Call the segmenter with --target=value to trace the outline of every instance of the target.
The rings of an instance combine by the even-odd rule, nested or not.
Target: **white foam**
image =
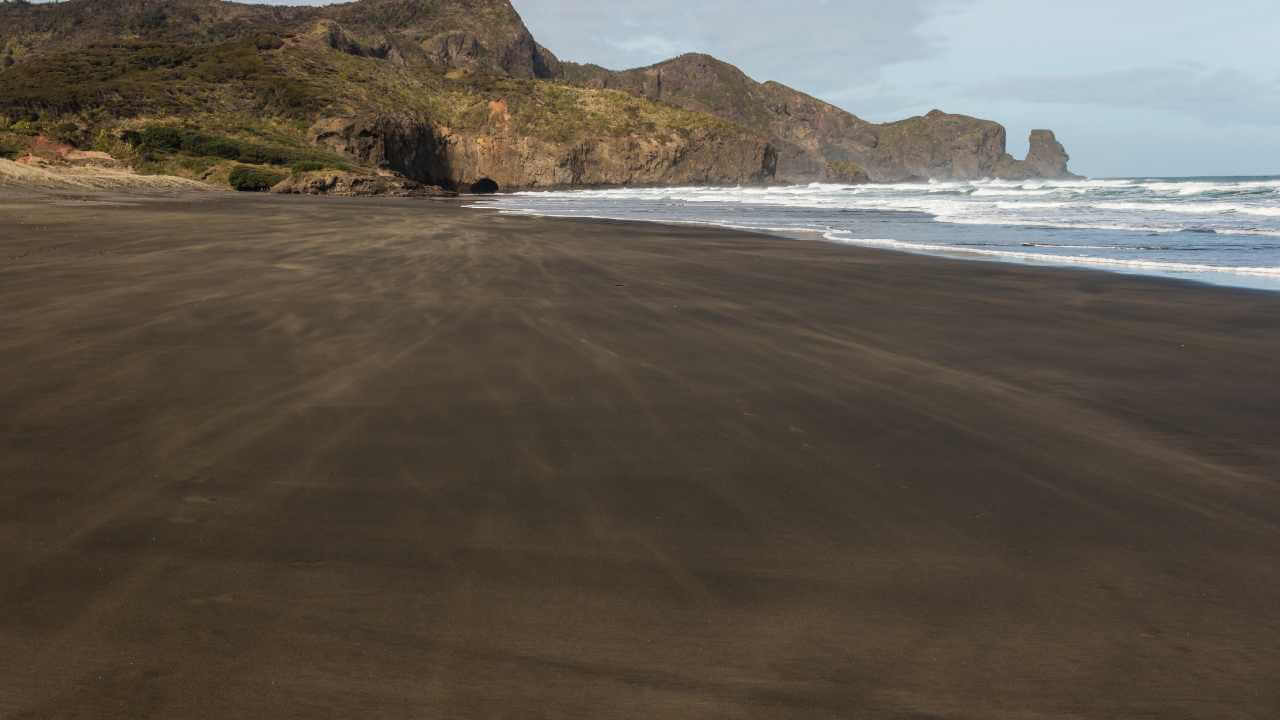
[[[1013,188],[1004,189],[978,188],[970,194],[975,197],[1040,197],[1059,193],[1061,189],[1055,188],[1037,188],[1033,189]]]
[[[823,234],[824,239],[840,243],[931,254],[964,254],[1040,263],[1101,266],[1170,273],[1188,273],[1192,274],[1215,273],[1233,274],[1280,278],[1280,267],[1239,267],[1157,261],[1106,258],[1084,255],[1055,255],[1043,253],[997,250],[964,246],[906,242],[891,239],[875,238],[856,238],[843,231],[832,231]]]
[[[1155,273],[1218,273],[1276,278],[1280,268],[1229,266],[1256,251],[1271,264],[1280,247],[1263,244],[1250,247],[1240,237],[1280,238],[1280,180],[1131,180],[987,181],[853,185],[822,183],[794,186],[756,187],[617,188],[604,190],[533,192],[510,195],[494,205],[506,211],[562,217],[589,217],[727,227],[744,231],[823,234],[837,240],[920,252],[959,253],[1012,261],[1096,266]],[[899,221],[881,213],[915,213],[954,225],[1023,227],[1070,231],[1028,237],[1064,239],[1018,250],[1013,243],[990,247],[852,240],[854,233],[840,229]],[[1087,235],[1093,231],[1164,236],[1191,231],[1205,235],[1174,237],[1147,248],[1140,240],[1118,238],[1113,235]],[[1184,257],[1205,260],[1200,263],[1181,261]],[[959,240],[973,233],[957,234]]]
[[[1280,192],[1280,181],[1272,180],[1265,181],[1246,181],[1219,183],[1196,181],[1184,181],[1180,182],[1164,181],[1149,181],[1142,183],[1142,187],[1151,192],[1159,194],[1172,194],[1180,196],[1191,196],[1210,193],[1254,192],[1271,190]]]
[[[1242,214],[1266,217],[1280,217],[1280,207],[1273,207],[1220,202],[1198,202],[1176,203],[1144,202],[1100,202],[1091,205],[1099,209],[1142,212],[1156,212],[1208,216],[1226,214]]]

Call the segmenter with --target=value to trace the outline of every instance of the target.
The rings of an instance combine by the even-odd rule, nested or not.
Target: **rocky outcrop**
[[[356,197],[367,196],[419,197],[441,197],[456,196],[456,193],[401,177],[336,171],[314,171],[293,175],[272,187],[271,192],[281,194],[302,194]]]
[[[1025,161],[1028,170],[1034,177],[1051,178],[1078,177],[1069,172],[1067,165],[1069,158],[1064,147],[1057,139],[1053,131],[1045,129],[1031,130],[1030,139],[1030,149]]]
[[[876,144],[866,151],[869,165],[875,169],[874,180],[891,182],[924,179],[972,179],[992,177],[1000,159],[1005,153],[1006,134],[1003,127],[994,122],[932,110],[927,115],[875,126]]]
[[[528,136],[446,131],[442,136],[446,164],[453,186],[465,186],[487,177],[503,189],[587,186],[715,184],[719,185],[756,184],[775,180],[777,154],[764,139],[753,141],[703,130],[686,137],[639,136],[598,138],[568,145]]]
[[[39,4],[0,2],[0,54],[6,57],[75,50],[97,43],[127,40],[166,41],[200,44],[250,38],[263,32],[303,36],[320,24],[334,49],[352,54],[434,66],[444,69],[464,68],[527,78],[553,78],[561,73],[560,61],[533,38],[509,0],[362,0],[320,7],[267,5],[213,0],[67,0],[59,3]]]
[[[1040,129],[1031,131],[1029,151],[1025,160],[1018,160],[1007,154],[1003,155],[992,176],[1000,179],[1011,180],[1044,179],[1078,179],[1082,177],[1069,172],[1067,165],[1069,158],[1062,144],[1057,141],[1053,131]]]
[[[432,0],[362,0],[321,9],[322,13],[354,31],[385,34],[404,57],[417,59],[442,69],[464,69],[505,74],[520,78],[556,78],[561,72],[560,60],[536,42],[509,0],[451,0],[447,2]]]
[[[428,122],[408,117],[375,116],[353,118],[343,117],[323,118],[312,125],[307,136],[312,143],[346,155],[361,164],[389,172],[393,172],[421,183],[446,187],[456,187],[456,179],[450,171],[441,138],[434,127]]]
[[[357,37],[340,24],[332,20],[325,19],[317,22],[311,34],[318,38],[329,48],[355,56],[391,60],[398,64],[403,64],[404,60],[397,47],[384,35],[376,35],[372,39]]]
[[[683,135],[602,137],[582,141],[560,142],[518,133],[503,125],[467,130],[434,125],[427,120],[404,117],[325,118],[311,127],[310,136],[315,143],[348,156],[361,163],[394,172],[422,183],[450,188],[468,188],[482,180],[493,181],[501,190],[569,186],[706,184],[746,184],[776,181],[778,154],[764,138],[750,138],[709,128]]]

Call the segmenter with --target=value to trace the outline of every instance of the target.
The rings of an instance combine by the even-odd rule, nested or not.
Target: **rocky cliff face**
[[[1029,140],[1029,151],[1025,160],[1018,160],[1007,154],[1003,155],[993,174],[994,177],[1011,180],[1042,179],[1077,179],[1081,177],[1070,172],[1067,166],[1069,158],[1062,144],[1058,142],[1052,131],[1039,129],[1031,132]]]
[[[365,164],[404,175],[422,183],[466,190],[482,180],[491,180],[502,190],[567,186],[718,184],[749,184],[775,181],[777,154],[763,138],[750,139],[709,129],[682,137],[624,136],[560,142],[512,132],[508,125],[496,124],[482,130],[439,127],[424,119],[384,117],[326,118],[312,126],[311,139],[317,144],[358,159]]]
[[[358,2],[324,8],[320,12],[351,30],[383,38],[403,56],[445,69],[462,69],[500,73],[523,78],[551,78],[561,74],[560,62],[554,55],[536,42],[509,0],[362,0]]]
[[[319,25],[332,39],[332,48],[353,54],[383,58],[392,56],[413,64],[433,66],[440,69],[466,69],[507,74],[514,77],[551,78],[561,74],[559,59],[536,42],[508,0],[365,0],[320,7],[259,5],[208,0],[69,0],[45,6],[20,3],[0,3],[0,53],[18,61],[30,55],[72,50],[96,43],[125,40],[150,42],[179,40],[191,44],[217,43],[266,32],[305,33]]]

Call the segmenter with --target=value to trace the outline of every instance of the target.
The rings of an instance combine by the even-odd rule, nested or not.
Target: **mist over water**
[[[710,224],[826,239],[834,242],[969,258],[1049,265],[1085,266],[1124,272],[1184,278],[1227,285],[1280,290],[1280,176],[1008,182],[988,181],[885,185],[816,185],[754,188],[642,188],[516,193],[477,204],[510,213]]]

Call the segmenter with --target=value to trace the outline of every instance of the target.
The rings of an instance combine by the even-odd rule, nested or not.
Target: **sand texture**
[[[55,198],[0,195],[0,718],[897,718],[928,719],[1277,718],[1280,702],[1280,296],[1098,273],[935,259],[709,229],[495,216],[451,201],[234,196]]]

